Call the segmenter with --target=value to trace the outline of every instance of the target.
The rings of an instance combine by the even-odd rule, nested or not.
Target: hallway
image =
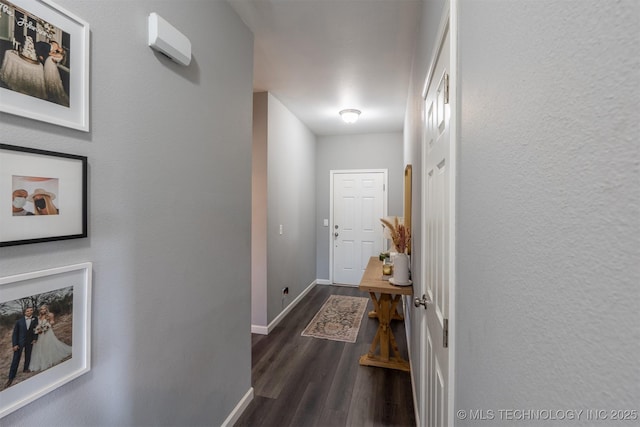
[[[377,329],[377,320],[368,318],[365,313],[356,343],[346,343],[300,336],[301,332],[331,294],[369,297],[357,288],[317,285],[269,335],[252,335],[252,384],[256,396],[235,426],[293,426],[298,427],[315,426],[324,427],[347,426],[415,426],[415,420],[410,375],[405,372],[359,366],[358,358],[367,351]],[[408,357],[404,324],[400,322],[393,322],[393,331],[404,358]],[[373,308],[370,300],[366,312]]]

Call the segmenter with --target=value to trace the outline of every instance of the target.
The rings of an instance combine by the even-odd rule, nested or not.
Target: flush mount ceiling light
[[[359,116],[361,113],[361,111],[356,109],[345,109],[339,112],[339,113],[345,123],[354,123],[358,120]]]

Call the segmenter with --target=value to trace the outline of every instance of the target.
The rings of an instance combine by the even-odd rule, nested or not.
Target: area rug
[[[369,298],[331,295],[301,334],[303,336],[354,343],[357,337],[363,315]]]

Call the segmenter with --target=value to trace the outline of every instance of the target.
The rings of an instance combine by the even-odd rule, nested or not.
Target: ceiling
[[[337,135],[363,133],[400,132],[403,127],[414,42],[418,23],[421,0],[227,0],[254,34],[254,91],[268,91],[276,97],[316,135]],[[349,108],[362,110],[359,122],[349,125],[342,122],[337,112]]]

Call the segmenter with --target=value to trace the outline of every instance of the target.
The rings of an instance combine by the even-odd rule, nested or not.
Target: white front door
[[[380,219],[386,215],[386,172],[348,172],[332,171],[333,207],[332,218],[331,239],[333,252],[333,283],[352,285],[358,285],[368,262],[371,256],[377,256],[383,249],[383,237]]]
[[[420,426],[439,427],[453,424],[450,414],[449,390],[450,384],[450,359],[448,337],[448,324],[450,317],[450,289],[452,285],[453,213],[452,204],[455,200],[452,182],[453,156],[449,122],[451,113],[451,104],[449,99],[450,53],[450,34],[448,20],[444,23],[439,45],[425,88],[423,110],[424,115],[422,144],[423,160],[423,186],[422,226],[423,238],[422,281],[416,287],[415,296],[419,298],[426,294],[426,307],[415,308],[420,320],[420,398]]]

